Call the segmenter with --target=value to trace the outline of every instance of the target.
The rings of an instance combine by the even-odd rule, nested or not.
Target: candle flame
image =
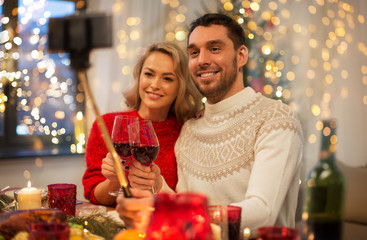
[[[27,185],[29,189],[30,187],[31,189],[31,181],[29,180]]]
[[[244,230],[244,235],[245,239],[248,239],[249,238],[251,234],[251,230],[250,229],[246,227]]]

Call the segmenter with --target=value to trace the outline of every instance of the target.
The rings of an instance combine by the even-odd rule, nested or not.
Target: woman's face
[[[153,52],[148,56],[143,65],[142,70],[140,74],[139,81],[139,94],[141,99],[140,112],[146,112],[151,113],[152,111],[167,115],[172,103],[176,98],[178,93],[179,87],[179,81],[174,71],[174,66],[173,59],[169,55],[159,52]]]

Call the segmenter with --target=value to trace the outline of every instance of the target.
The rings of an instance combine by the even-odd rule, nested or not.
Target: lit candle
[[[19,210],[32,209],[36,209],[41,208],[41,190],[33,187],[31,187],[31,183],[32,182],[28,181],[28,187],[21,189],[17,194],[18,204],[18,208]]]
[[[244,240],[248,240],[251,234],[251,230],[250,229],[246,227],[244,230],[244,234],[243,232],[244,236]]]

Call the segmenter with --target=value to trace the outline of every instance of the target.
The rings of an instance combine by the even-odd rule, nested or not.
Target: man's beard
[[[212,103],[216,103],[222,100],[225,95],[229,90],[231,88],[237,77],[237,60],[235,56],[233,59],[233,63],[234,67],[227,79],[226,78],[225,80],[226,76],[222,76],[222,77],[214,88],[209,89],[205,89],[201,88],[199,84],[196,81],[195,83],[197,87],[203,96],[204,96]]]

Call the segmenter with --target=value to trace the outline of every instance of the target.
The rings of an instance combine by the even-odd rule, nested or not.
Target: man
[[[248,226],[254,234],[258,227],[268,225],[295,226],[295,213],[297,205],[302,149],[302,132],[298,119],[288,106],[278,101],[273,100],[256,93],[249,87],[245,88],[243,82],[243,68],[248,58],[243,29],[233,19],[221,14],[207,14],[192,23],[188,38],[189,70],[198,88],[207,99],[203,118],[189,120],[184,125],[175,146],[178,169],[178,182],[176,188],[176,192],[193,191],[205,193],[211,204],[229,204],[242,207],[241,229]],[[130,170],[129,179],[136,197],[150,195],[133,188],[150,189],[152,182],[159,191],[169,191],[164,179],[157,178],[158,173],[149,173],[149,169],[135,162]],[[128,199],[118,198],[117,208],[121,217],[129,223],[138,222],[134,211],[147,204],[154,202],[146,198],[136,199]]]

